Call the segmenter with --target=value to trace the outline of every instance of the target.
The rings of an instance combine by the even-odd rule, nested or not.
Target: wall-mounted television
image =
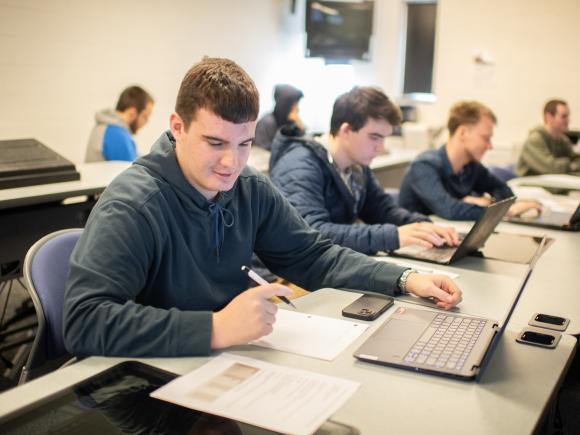
[[[373,13],[374,1],[333,1],[307,0],[306,9],[306,28],[307,38],[306,57],[322,57],[328,60],[349,60],[354,59],[365,60],[369,59],[370,38],[372,34]]]

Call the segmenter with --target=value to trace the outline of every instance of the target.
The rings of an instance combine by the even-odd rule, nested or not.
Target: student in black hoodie
[[[402,291],[437,299],[440,307],[449,309],[461,301],[461,291],[446,276],[418,274],[409,269],[374,260],[332,243],[310,228],[264,176],[246,165],[254,135],[259,97],[253,81],[238,65],[229,60],[206,58],[191,68],[184,78],[178,94],[175,112],[170,115],[170,130],[162,134],[149,154],[139,159],[110,184],[93,210],[71,258],[63,311],[65,344],[70,353],[76,355],[141,356],[166,356],[207,355],[213,350],[250,342],[272,332],[277,306],[269,300],[274,296],[290,296],[291,290],[278,284],[263,285],[250,289],[248,277],[239,269],[248,264],[254,251],[273,273],[310,290],[326,287],[360,289],[394,295]]]
[[[299,100],[303,97],[303,93],[295,87],[288,85],[277,85],[274,92],[275,106],[274,110],[260,119],[257,124],[254,144],[259,147],[267,150],[271,149],[273,140],[278,129],[283,126],[290,125],[302,133],[304,133],[305,128],[298,114],[299,112],[298,108]]]

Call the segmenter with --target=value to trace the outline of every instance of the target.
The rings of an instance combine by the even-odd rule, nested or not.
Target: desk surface
[[[364,434],[384,433],[387,429],[393,433],[413,433],[448,434],[456,433],[493,434],[501,433],[528,434],[532,432],[574,350],[575,340],[566,334],[554,351],[518,344],[514,338],[521,325],[512,325],[500,343],[481,383],[463,382],[359,362],[351,354],[387,317],[383,316],[373,322],[371,328],[335,360],[329,362],[252,346],[240,346],[229,350],[234,353],[275,363],[340,377],[359,382],[361,386],[349,401],[333,416],[334,420],[354,425]],[[5,414],[98,372],[122,360],[118,358],[92,357],[0,395],[0,414]],[[359,296],[355,293],[328,289],[323,289],[294,301],[301,311],[340,318],[340,310]],[[184,374],[203,364],[208,358],[169,358],[165,359],[146,359],[142,361],[179,374]],[[466,282],[465,293],[477,291],[467,284],[477,275],[468,274],[463,277]],[[504,293],[511,294],[512,280],[506,280],[501,286]]]
[[[573,232],[554,230],[526,225],[503,222],[496,227],[495,231],[515,234],[522,234],[534,236],[547,236],[554,239],[555,243],[544,252],[535,267],[530,280],[527,285],[524,298],[520,301],[512,319],[523,325],[527,324],[533,314],[538,312],[570,318],[570,324],[564,333],[580,335],[580,269],[577,262],[580,257],[580,232]],[[474,270],[485,271],[496,274],[523,273],[526,267],[519,264],[468,257],[453,265],[459,269],[453,271],[462,275],[460,268],[468,267]],[[455,226],[458,230],[466,231],[474,222],[457,222],[445,221],[436,217],[437,221],[449,225]],[[461,277],[457,283],[462,286]]]
[[[538,236],[545,235],[555,239],[555,243],[546,250],[538,262],[526,289],[527,297],[522,300],[514,314],[514,320],[520,323],[526,324],[533,314],[538,312],[570,318],[570,324],[565,332],[569,334],[580,334],[580,270],[579,266],[580,254],[580,232],[571,232],[554,230],[508,223],[501,223],[496,230],[501,232],[533,235]],[[510,268],[512,263],[507,263]]]
[[[97,162],[78,165],[77,168],[81,175],[80,180],[31,186],[0,190],[0,209],[4,209],[35,204],[61,200],[68,197],[86,195],[90,195],[101,192],[110,182],[115,177],[126,168],[130,166],[130,162],[112,161],[106,162]]]
[[[580,272],[577,265],[580,252],[580,233],[570,233],[505,223],[501,223],[497,230],[508,232],[537,235],[545,234],[556,239],[556,243],[547,250],[539,261],[505,335],[497,349],[481,383],[467,383],[358,362],[351,356],[354,351],[387,316],[379,318],[366,333],[334,361],[328,362],[251,346],[241,346],[229,350],[239,354],[275,363],[346,378],[362,383],[360,389],[332,418],[356,426],[364,434],[384,433],[389,428],[394,433],[419,433],[442,434],[459,433],[492,434],[501,433],[528,434],[532,432],[557,385],[574,351],[576,340],[567,333],[580,333]],[[458,283],[465,294],[459,312],[502,320],[526,269],[524,265],[468,257],[451,266],[431,266],[461,274]],[[0,416],[10,412],[32,401],[48,395],[121,361],[115,358],[92,357],[0,395]],[[569,317],[572,321],[556,350],[549,350],[515,343],[515,334],[525,325],[532,314],[539,311]],[[301,311],[340,318],[340,310],[356,298],[358,294],[334,290],[324,289],[294,301]],[[177,358],[173,359],[144,359],[148,363],[181,374],[187,373],[205,362],[208,358]],[[67,185],[72,185],[68,191],[76,193],[83,189],[74,182],[52,184],[42,193],[35,190],[27,194],[39,197],[55,195]],[[6,196],[9,191],[23,191],[31,187],[0,191],[0,208],[5,201],[16,201],[19,195]],[[111,179],[114,175],[106,175],[96,166],[92,166],[96,178],[100,174]],[[124,168],[116,167],[117,174]]]

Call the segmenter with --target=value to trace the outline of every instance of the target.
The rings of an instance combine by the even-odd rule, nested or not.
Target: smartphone
[[[528,324],[532,326],[560,331],[565,331],[569,323],[569,319],[557,316],[549,315],[548,314],[536,313],[532,317]]]
[[[529,328],[524,328],[526,329],[522,330],[516,339],[516,341],[525,344],[548,348],[555,348],[557,345],[561,337],[561,334],[557,332],[553,332],[547,333],[536,330],[533,330]]]
[[[361,320],[370,321],[376,319],[391,306],[393,305],[394,301],[392,297],[390,297],[365,294],[347,306],[342,311],[342,316]]]

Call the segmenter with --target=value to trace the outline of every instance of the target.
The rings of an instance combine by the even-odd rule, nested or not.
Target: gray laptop
[[[407,246],[394,251],[392,255],[417,259],[443,264],[449,264],[466,256],[476,251],[482,247],[507,212],[510,207],[515,201],[515,196],[494,203],[487,206],[483,214],[470,230],[462,239],[458,247],[438,247],[428,248],[416,245]]]
[[[540,214],[539,216],[532,218],[514,217],[509,219],[509,222],[561,230],[572,231],[580,231],[580,202],[572,215],[569,213],[552,211],[552,212]]]
[[[501,326],[494,320],[440,311],[433,311],[404,307],[399,307],[366,341],[353,355],[359,360],[464,380],[480,380],[487,365],[510,319],[528,281],[536,261],[544,249],[545,241],[542,241],[513,301],[509,311]]]

